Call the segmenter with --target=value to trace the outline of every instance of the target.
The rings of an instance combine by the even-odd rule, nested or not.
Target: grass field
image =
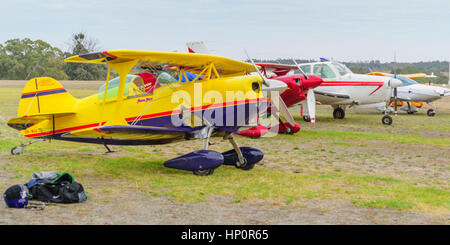
[[[201,141],[181,142],[169,145],[153,146],[113,146],[115,153],[105,154],[104,146],[56,141],[36,143],[27,148],[22,156],[10,156],[9,149],[28,140],[6,125],[8,119],[15,116],[23,83],[17,82],[17,86],[11,85],[14,81],[0,83],[0,168],[1,174],[0,189],[5,190],[12,182],[25,183],[33,172],[56,170],[60,172],[70,172],[82,183],[90,196],[101,196],[106,193],[121,193],[122,189],[137,189],[152,196],[165,196],[176,202],[186,203],[206,201],[208,196],[222,196],[232,198],[236,203],[246,200],[263,200],[273,205],[302,206],[305,199],[330,200],[346,200],[358,207],[364,207],[416,212],[444,217],[450,217],[450,191],[449,187],[450,167],[449,155],[450,143],[450,101],[448,97],[438,102],[438,114],[434,117],[427,117],[425,109],[411,116],[401,111],[390,127],[381,124],[381,113],[369,110],[347,110],[345,120],[333,120],[330,107],[318,106],[317,124],[312,126],[295,117],[302,127],[298,134],[256,139],[237,137],[239,145],[255,146],[265,151],[265,158],[250,171],[244,171],[228,166],[221,166],[210,176],[198,177],[189,172],[163,168],[163,161],[201,148]],[[99,82],[85,83],[83,88],[74,82],[64,82],[64,86],[76,97],[81,97],[94,93],[99,86]],[[228,142],[213,140],[212,150],[223,151],[232,149]],[[107,186],[96,183],[117,180],[121,185]],[[95,202],[106,203],[112,200],[97,198]],[[292,114],[298,114],[293,108]]]

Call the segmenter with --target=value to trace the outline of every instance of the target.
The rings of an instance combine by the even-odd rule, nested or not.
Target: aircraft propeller
[[[397,103],[398,99],[397,92],[397,86],[395,87],[393,87],[394,103],[394,115],[397,116],[398,111],[397,108],[398,110],[397,106],[398,108]],[[394,79],[397,79],[397,75],[396,70],[394,74]],[[391,81],[391,85],[392,87],[392,83]]]
[[[315,118],[316,104],[315,95],[313,89],[309,89],[307,93],[307,103],[310,120],[313,125],[315,124]],[[293,61],[300,71],[305,77],[305,79],[308,79],[308,77],[306,74],[296,62],[294,58],[292,58]]]
[[[271,91],[280,91],[280,93],[286,89],[287,85],[283,82],[273,79],[269,79],[263,76],[263,75],[258,68],[254,62],[250,57],[245,49],[244,50],[245,52],[247,57],[255,68],[255,70],[263,80],[263,85],[267,86],[266,87],[265,89],[263,86],[263,91],[268,91],[267,96],[271,98]],[[292,126],[296,125],[296,123],[293,117],[289,111],[288,108],[281,97],[279,93],[278,95],[279,107],[278,109],[280,112],[284,117],[288,123]]]

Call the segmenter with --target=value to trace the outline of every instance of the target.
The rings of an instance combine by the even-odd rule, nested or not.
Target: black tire
[[[199,176],[205,176],[213,174],[214,170],[215,169],[205,169],[201,170],[193,170],[193,174]]]
[[[311,120],[309,116],[303,116],[303,120],[306,122],[310,122]]]
[[[21,150],[17,150],[21,147],[13,147],[10,152],[11,152],[12,155],[19,155],[23,153],[23,149]]]
[[[414,114],[414,112],[412,111],[408,111],[407,114]]]
[[[250,170],[254,168],[255,164],[256,163],[252,163],[252,164],[247,162],[247,161],[246,159],[244,164],[240,166],[236,165],[236,167],[242,170]]]
[[[382,117],[382,123],[385,125],[391,125],[393,121],[392,117],[388,115],[384,115],[386,116]]]
[[[335,109],[334,109],[333,113],[333,117],[336,119],[344,119],[345,115],[345,111],[341,108],[337,108]]]
[[[434,109],[430,109],[427,111],[427,115],[431,117],[435,116],[436,113]]]

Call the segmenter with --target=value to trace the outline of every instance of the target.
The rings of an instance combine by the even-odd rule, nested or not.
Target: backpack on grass
[[[73,177],[68,173],[61,174],[57,173],[56,179],[33,179],[29,181],[26,185],[28,187],[31,200],[37,200],[45,202],[62,203],[72,203],[83,202],[87,199],[87,195],[84,191],[83,186],[79,183],[75,182]]]

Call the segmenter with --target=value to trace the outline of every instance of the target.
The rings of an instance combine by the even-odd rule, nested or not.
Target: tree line
[[[106,79],[106,73],[107,67],[103,65],[84,64],[76,63],[65,63],[64,59],[71,56],[81,54],[98,51],[97,43],[95,40],[87,38],[84,33],[73,34],[70,40],[69,50],[64,52],[58,48],[53,46],[46,42],[41,40],[32,40],[28,38],[20,39],[11,39],[4,42],[4,44],[0,44],[0,80],[27,80],[36,77],[48,76],[60,80],[102,80]]]
[[[88,38],[85,33],[78,33],[71,36],[68,50],[64,52],[58,48],[53,46],[46,42],[41,40],[32,40],[28,38],[20,39],[11,39],[6,41],[0,45],[0,80],[27,80],[34,77],[47,76],[52,77],[58,80],[102,80],[106,79],[107,66],[102,65],[71,63],[65,63],[64,59],[70,56],[99,51],[96,40]],[[364,74],[373,71],[378,71],[401,74],[416,73],[425,73],[429,74],[433,73],[437,77],[430,80],[434,83],[447,83],[450,78],[442,72],[448,72],[449,66],[449,61],[438,61],[407,63],[387,62],[383,63],[377,60],[363,62],[342,62],[346,65],[355,73]],[[287,64],[293,64],[292,59],[280,59],[270,60],[257,60],[260,62],[269,62]],[[299,59],[297,63],[315,62],[313,60]],[[429,78],[416,79],[420,82],[429,82]]]

